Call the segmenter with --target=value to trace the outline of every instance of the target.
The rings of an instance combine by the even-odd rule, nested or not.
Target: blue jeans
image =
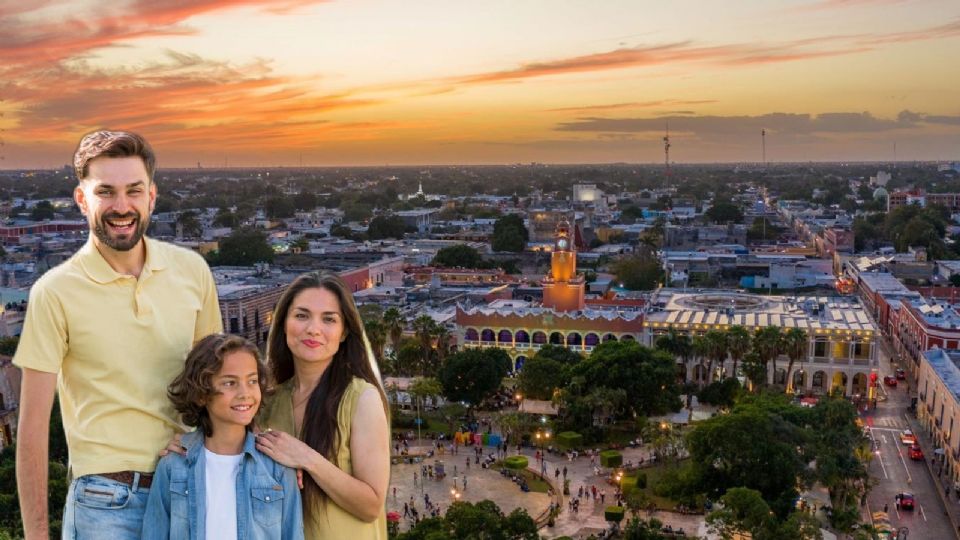
[[[149,489],[138,487],[135,491],[130,485],[96,475],[89,475],[73,479],[67,495],[63,521],[62,540],[88,540],[109,538],[111,540],[140,540]]]

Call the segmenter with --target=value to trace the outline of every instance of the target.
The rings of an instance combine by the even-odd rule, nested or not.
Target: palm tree
[[[692,344],[689,336],[678,332],[672,328],[666,334],[658,337],[655,343],[655,347],[665,351],[673,355],[675,359],[680,358],[685,368],[692,352]]]
[[[736,378],[737,374],[738,362],[742,360],[751,347],[751,335],[745,327],[738,325],[730,327],[727,331],[727,341],[730,355],[733,361],[733,369],[732,376]]]
[[[431,361],[436,323],[429,315],[421,315],[413,321],[412,326],[415,334],[420,343],[422,349],[423,357],[421,364],[421,377],[424,373],[424,369]]]
[[[776,359],[779,355],[782,349],[782,337],[780,327],[768,326],[755,331],[754,348],[765,366],[772,361],[772,370],[774,381],[776,378]]]
[[[433,335],[436,339],[437,362],[442,365],[446,358],[450,352],[450,339],[452,335],[447,327],[442,324],[437,324]]]
[[[808,336],[804,329],[797,328],[791,328],[784,334],[783,339],[784,350],[789,358],[789,362],[787,372],[787,392],[792,394],[793,390],[792,370],[794,363],[798,360],[802,361],[807,356],[808,344]]]
[[[700,335],[693,337],[691,343],[691,354],[698,359],[699,375],[696,382],[701,389],[703,386],[703,377],[705,368],[704,363],[704,359],[709,356],[710,352],[709,342],[706,340],[705,336]]]
[[[401,312],[395,307],[391,307],[385,311],[382,318],[386,332],[389,337],[391,345],[391,350],[396,354],[399,346],[406,321]]]
[[[384,325],[382,321],[375,318],[364,320],[364,329],[374,355],[378,361],[382,361],[386,337],[386,333]]]
[[[727,356],[728,352],[727,334],[723,331],[719,330],[709,330],[704,337],[707,343],[708,358],[707,379],[708,384],[712,383],[713,375],[712,369],[714,361],[719,362],[721,370]]]

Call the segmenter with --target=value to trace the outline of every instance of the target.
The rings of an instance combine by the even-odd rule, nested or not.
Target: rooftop
[[[700,290],[693,292],[686,292],[679,289],[661,289],[652,297],[647,309],[646,320],[648,325],[653,326],[704,329],[715,327],[723,329],[731,325],[739,325],[751,328],[773,326],[804,329],[811,333],[854,332],[870,335],[877,330],[859,301],[853,297],[800,296],[767,296],[733,292],[728,290]]]
[[[956,350],[933,349],[923,353],[924,357],[929,363],[933,371],[941,380],[955,398],[960,398],[960,360],[960,351]]]

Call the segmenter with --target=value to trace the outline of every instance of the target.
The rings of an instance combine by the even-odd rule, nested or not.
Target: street
[[[953,527],[947,515],[939,490],[924,461],[910,459],[908,453],[909,445],[902,443],[899,437],[900,432],[911,427],[911,413],[907,411],[909,400],[906,391],[906,381],[901,381],[897,388],[883,386],[880,392],[885,392],[889,399],[879,402],[878,408],[863,414],[864,425],[870,427],[870,436],[873,441],[874,455],[869,471],[872,480],[876,482],[867,497],[871,512],[881,511],[887,506],[891,525],[897,529],[904,527],[908,528],[910,538],[931,539],[944,539],[955,538]],[[916,506],[914,510],[897,510],[894,497],[900,492],[912,492],[915,496]],[[886,347],[881,347],[879,380],[894,373]],[[918,439],[925,455],[925,459],[929,460],[933,449]],[[951,500],[956,501],[956,493]]]

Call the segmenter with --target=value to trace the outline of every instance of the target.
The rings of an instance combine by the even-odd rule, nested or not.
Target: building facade
[[[955,429],[960,423],[960,366],[960,350],[933,349],[924,353],[918,372],[918,387],[917,416],[920,423],[931,436],[936,448],[926,450],[934,460],[940,462],[943,467],[943,473],[955,482],[960,482],[960,429]]]
[[[868,396],[870,375],[878,370],[878,331],[859,301],[852,297],[780,297],[737,293],[726,290],[687,292],[677,289],[661,289],[654,294],[646,308],[643,343],[653,347],[657,338],[671,331],[692,336],[702,335],[711,330],[726,330],[735,325],[743,326],[752,333],[769,325],[783,329],[798,328],[806,332],[808,340],[807,355],[794,365],[792,386],[799,391],[812,394],[822,394],[837,389],[848,395]],[[690,358],[685,364],[679,359],[679,367],[687,380],[702,380],[706,378],[698,359]],[[777,370],[768,372],[768,383],[786,384],[788,358],[782,354],[777,361]],[[720,374],[725,370],[726,363],[715,367]]]

